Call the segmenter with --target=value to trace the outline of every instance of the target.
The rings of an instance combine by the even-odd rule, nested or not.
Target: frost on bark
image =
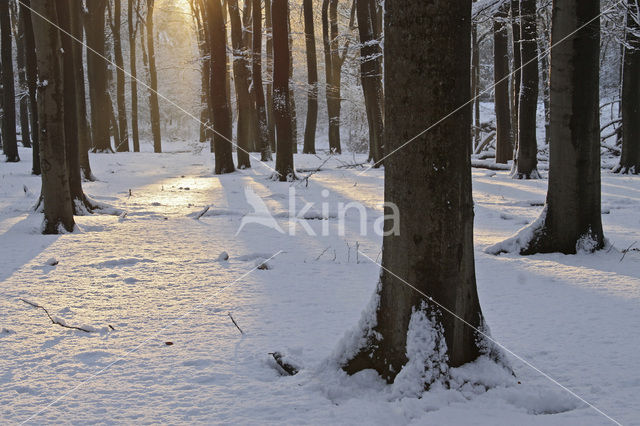
[[[359,350],[342,367],[350,374],[372,367],[388,382],[393,382],[408,362],[410,323],[418,317],[433,319],[419,322],[430,331],[440,330],[446,343],[446,362],[453,368],[474,360],[482,353],[476,331],[422,296],[403,282],[408,282],[473,326],[482,329],[483,321],[476,288],[473,243],[473,207],[471,195],[471,172],[469,152],[471,118],[471,108],[465,108],[385,160],[385,200],[396,204],[399,209],[399,232],[384,236],[381,277],[375,316]],[[470,80],[471,0],[436,0],[428,2],[418,2],[410,0],[385,0],[385,104],[386,122],[384,137],[385,147],[392,151],[423,130],[424,122],[434,122],[470,100],[470,86],[458,82]],[[432,370],[433,376],[440,376],[441,369]],[[407,43],[407,40],[420,40],[420,43]],[[445,347],[441,341],[438,347]]]
[[[42,199],[44,215],[43,234],[56,234],[74,229],[74,222],[66,161],[65,142],[63,65],[62,63],[61,42],[57,28],[50,25],[43,25],[38,16],[32,14],[35,43],[37,58],[38,75],[40,83],[38,90],[38,105],[42,178]],[[36,12],[57,24],[58,18],[55,0],[32,0],[31,5]]]
[[[640,174],[640,22],[640,12],[637,0],[627,0],[627,20],[626,43],[624,49],[623,80],[622,85],[622,152],[619,165],[615,168],[613,172],[628,174],[626,173]]]

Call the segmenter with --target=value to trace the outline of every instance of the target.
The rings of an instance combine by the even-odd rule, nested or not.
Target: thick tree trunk
[[[605,246],[601,219],[600,137],[599,112],[599,57],[600,41],[599,0],[555,0],[553,7],[552,30],[552,40],[561,40],[588,23],[586,27],[577,32],[568,42],[557,44],[552,52],[551,63],[551,132],[549,186],[546,206],[533,237],[528,246],[521,250],[522,255],[544,252],[559,252],[572,255],[578,251],[594,251]]]
[[[70,3],[75,7],[77,3],[73,0],[57,0],[56,5],[59,23],[64,32],[60,33],[63,56],[63,77],[64,95],[63,99],[64,109],[64,134],[66,167],[69,181],[69,188],[74,214],[79,215],[92,209],[82,189],[82,181],[79,150],[80,138],[77,101],[78,102],[77,87],[83,83],[76,74],[74,55],[74,46],[75,42],[65,33],[72,34],[77,33],[72,26]]]
[[[125,94],[125,82],[124,63],[122,51],[121,32],[121,0],[114,0],[113,19],[113,40],[114,56],[116,68],[116,96],[119,132],[119,139],[115,146],[118,152],[129,152],[129,141],[127,117]]]
[[[139,152],[140,148],[138,114],[138,95],[137,72],[136,37],[138,29],[138,18],[134,16],[134,12],[138,11],[139,0],[128,0],[128,10],[127,10],[130,67],[131,115],[131,127],[133,147],[134,152]],[[134,2],[137,4],[134,9]]]
[[[36,13],[31,16],[33,24],[39,81],[48,81],[47,85],[38,85],[38,101],[42,179],[42,199],[44,215],[43,234],[56,234],[67,231],[72,232],[75,226],[66,164],[64,110],[63,102],[64,90],[61,45],[58,29],[51,25],[45,25],[39,15],[43,16],[53,23],[58,24],[56,6],[57,0],[32,0],[31,5]]]
[[[472,121],[471,109],[467,107],[385,160],[385,199],[398,207],[397,232],[390,232],[384,237],[381,280],[374,330],[364,330],[369,341],[344,367],[351,374],[373,367],[387,382],[393,382],[404,365],[411,361],[419,368],[427,369],[427,361],[432,360],[435,370],[423,373],[436,380],[446,372],[445,363],[455,367],[474,360],[480,355],[480,337],[471,326],[483,330],[483,320],[476,289],[473,242],[473,211],[469,149],[470,130]],[[387,115],[385,130],[385,146],[391,151],[423,130],[423,123],[438,120],[470,99],[470,86],[459,82],[470,82],[471,1],[434,0],[427,3],[410,0],[385,0],[385,111]],[[407,353],[408,333],[434,336],[436,348],[433,354],[422,354],[415,360]],[[465,322],[442,310],[429,300],[437,301]],[[405,284],[403,279],[431,298],[427,299]],[[443,338],[446,342],[446,358],[437,351],[445,348]],[[420,43],[407,43],[407,40],[420,40]],[[392,224],[388,222],[386,227],[389,232]]]
[[[479,86],[480,82],[480,49],[478,37],[478,28],[477,30],[478,23],[474,21],[472,24],[472,61],[471,59],[472,73],[471,79],[472,85],[473,111],[473,148],[479,146],[481,142],[480,104],[479,94],[480,90]]]
[[[294,66],[293,61],[293,42],[291,26],[290,10],[290,6],[288,3],[287,8],[288,40],[289,48],[289,107],[291,123],[290,129],[291,129],[292,153],[298,153],[298,144],[297,113],[295,99],[295,85],[293,77],[293,70]]]
[[[622,153],[619,166],[615,168],[614,172],[640,174],[640,25],[637,21],[640,17],[637,0],[628,0],[626,42],[624,56],[622,91]]]
[[[32,154],[33,161],[32,168],[32,174],[37,175],[41,174],[40,159],[39,133],[38,116],[37,85],[37,62],[34,37],[33,26],[31,18],[30,4],[30,0],[22,0],[20,4],[20,18],[23,22],[24,26],[24,38],[26,76],[29,96],[30,116],[31,120]]]
[[[274,113],[276,122],[277,140],[276,167],[277,176],[273,177],[281,181],[290,181],[296,179],[292,153],[290,105],[289,98],[290,94],[289,85],[289,59],[288,0],[273,0],[272,7],[273,35],[274,73]]]
[[[215,174],[222,174],[235,172],[232,153],[232,126],[231,111],[227,89],[227,68],[226,35],[225,22],[223,18],[223,12],[220,0],[208,0],[208,24],[210,36],[211,58],[210,96],[211,114],[213,120],[215,133],[213,138],[215,155]]]
[[[91,132],[88,120],[86,100],[85,82],[83,56],[83,46],[79,43],[75,41],[72,43],[74,68],[76,80],[76,105],[78,125],[78,139],[79,161],[82,176],[84,180],[91,181],[95,180],[92,173],[90,163],[88,152],[91,146]],[[82,5],[76,2],[70,2],[70,14],[72,33],[77,40],[83,41],[83,28]]]
[[[340,57],[339,48],[337,14],[337,0],[323,0],[322,9],[323,37],[323,42],[325,59],[326,81],[326,93],[329,124],[329,145],[332,152],[337,153],[341,153],[340,133],[341,87],[341,70],[343,58]]]
[[[272,35],[273,31],[272,26],[271,0],[265,0],[265,19],[266,41],[266,70],[267,74],[266,97],[268,136],[269,143],[272,151],[276,151],[276,141],[275,120],[273,96],[273,40]]]
[[[540,21],[543,27],[539,29],[539,41],[538,48],[540,53],[540,64],[542,81],[544,110],[545,114],[545,144],[548,145],[550,141],[550,133],[549,129],[550,121],[550,86],[549,63],[549,55],[547,54],[550,47],[550,18],[546,8],[542,11],[542,15]]]
[[[496,163],[506,163],[513,158],[514,149],[512,143],[511,118],[510,113],[509,80],[510,71],[509,67],[508,46],[508,36],[506,22],[508,18],[507,9],[503,6],[495,16],[493,32],[494,40],[494,70],[495,92],[494,98],[495,102],[496,124],[497,135],[496,148]]]
[[[253,0],[253,19],[252,52],[252,69],[253,89],[255,93],[256,110],[257,118],[257,146],[261,153],[261,161],[272,161],[271,148],[269,142],[267,116],[262,77],[262,12],[260,0]]]
[[[307,111],[304,140],[303,153],[310,154],[315,154],[315,137],[317,125],[318,105],[318,72],[316,48],[314,23],[313,8],[313,0],[303,0],[304,27],[306,46],[306,54],[308,73],[308,90]]]
[[[16,125],[15,95],[12,47],[11,21],[8,1],[0,1],[0,58],[2,69],[2,82],[3,88],[2,93],[3,105],[2,130],[3,144],[2,146],[7,162],[16,162],[20,161],[17,144]]]
[[[253,130],[254,123],[253,122],[254,114],[252,102],[249,90],[250,78],[249,59],[247,45],[244,45],[243,32],[243,24],[240,17],[240,12],[238,4],[238,0],[227,0],[231,29],[231,36],[233,48],[233,68],[236,98],[238,110],[237,127],[236,135],[237,139],[237,168],[242,169],[251,168],[249,152],[252,148],[253,142],[252,138],[255,133]]]
[[[93,0],[86,3],[87,11],[85,26],[88,48],[87,59],[88,76],[90,91],[91,121],[93,152],[112,152],[109,128],[111,108],[107,85],[107,64],[104,59],[105,53],[105,20],[106,0]]]
[[[522,72],[521,68],[522,64],[521,57],[520,39],[521,35],[520,20],[520,0],[512,0],[510,5],[511,11],[512,30],[513,72],[511,82],[511,118],[512,122],[511,126],[513,135],[512,140],[514,148],[517,148],[518,138],[518,117],[521,81],[521,76]]]
[[[519,98],[517,152],[512,173],[513,177],[519,179],[531,179],[540,178],[537,168],[537,140],[536,133],[538,90],[539,84],[537,50],[536,0],[520,0],[520,27],[521,31],[520,44],[521,59],[523,67],[521,74],[521,85],[519,93]]]
[[[155,0],[147,0],[147,17],[146,21],[147,39],[147,47],[148,53],[150,84],[149,99],[151,119],[151,124],[154,146],[154,152],[158,153],[162,152],[160,117],[158,97],[158,84],[156,63],[153,20],[154,6]]]
[[[12,16],[18,20],[18,29],[16,39],[16,59],[18,71],[19,104],[20,118],[20,122],[22,145],[25,147],[31,147],[31,138],[29,114],[29,104],[28,89],[25,66],[25,50],[24,41],[25,37],[24,20],[20,17],[21,11]]]
[[[369,160],[373,161],[374,167],[380,167],[383,154],[382,147],[382,142],[384,127],[382,106],[383,98],[381,57],[382,51],[378,37],[375,32],[377,25],[375,21],[376,17],[374,0],[357,0],[357,15],[361,49],[361,78],[369,130]]]

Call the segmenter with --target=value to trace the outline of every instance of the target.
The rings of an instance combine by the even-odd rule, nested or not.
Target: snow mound
[[[488,254],[498,255],[504,253],[518,253],[527,248],[534,237],[535,233],[544,225],[547,210],[546,206],[540,216],[532,223],[522,228],[513,236],[501,242],[488,247],[484,251]]]

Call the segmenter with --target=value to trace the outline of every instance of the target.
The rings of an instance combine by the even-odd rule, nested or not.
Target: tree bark
[[[546,206],[533,237],[528,246],[521,250],[522,254],[557,252],[574,255],[577,251],[594,251],[605,246],[601,218],[601,193],[599,99],[600,5],[599,0],[555,0],[553,5],[552,40],[561,40],[588,23],[586,27],[576,32],[568,42],[556,44],[551,56],[551,129],[549,185]]]
[[[443,363],[456,367],[476,359],[481,354],[479,338],[475,330],[431,302],[431,298],[474,327],[482,330],[484,325],[476,288],[473,243],[473,211],[469,146],[472,112],[469,106],[385,160],[385,201],[395,203],[399,210],[398,232],[388,232],[384,237],[379,301],[376,312],[377,321],[373,330],[364,330],[369,342],[343,367],[350,374],[373,367],[387,382],[393,382],[403,366],[408,362],[407,339],[410,322],[421,314],[431,321],[421,326],[434,328],[419,332],[434,335],[437,347],[444,348],[442,337],[446,342],[447,359],[435,353],[438,370],[427,373],[436,378],[444,374]],[[385,146],[393,150],[423,130],[423,123],[437,120],[470,100],[470,86],[459,82],[470,82],[471,0],[435,0],[428,2],[416,2],[412,0],[385,0],[385,111],[387,115],[385,130]],[[431,297],[427,299],[404,284],[404,280]],[[392,224],[388,221],[385,227],[389,230]]]
[[[213,138],[215,155],[215,174],[221,174],[230,173],[235,171],[233,160],[231,139],[232,135],[232,126],[231,111],[227,89],[227,62],[225,22],[223,18],[223,12],[220,0],[208,0],[208,21],[210,37],[211,58],[210,97],[211,115],[213,119],[215,133]]]
[[[14,74],[12,48],[11,22],[8,1],[0,1],[0,59],[2,67],[2,82],[3,112],[2,123],[3,149],[7,162],[19,162],[20,160],[18,151],[16,129],[15,90],[14,83]]]
[[[380,167],[383,154],[382,143],[384,127],[382,106],[383,98],[381,57],[382,51],[378,37],[375,32],[377,25],[375,21],[376,17],[374,0],[356,0],[358,26],[359,30],[361,50],[361,78],[369,130],[369,160],[373,162],[373,167]]]
[[[260,0],[253,0],[253,26],[252,49],[252,67],[253,89],[255,93],[256,110],[257,118],[257,145],[261,152],[261,161],[272,161],[271,148],[269,142],[267,116],[262,76],[262,12]]]
[[[21,136],[23,146],[28,148],[31,147],[31,138],[29,114],[29,100],[25,64],[25,34],[24,21],[20,16],[22,12],[17,9],[13,15],[14,20],[17,20],[18,29],[16,37],[16,59],[18,71],[19,104]]]
[[[518,117],[521,81],[521,76],[522,72],[521,68],[522,64],[520,42],[521,33],[520,22],[520,0],[511,0],[510,6],[511,10],[512,34],[512,43],[513,59],[511,89],[512,95],[511,100],[512,134],[513,134],[512,141],[515,149],[518,143]]]
[[[87,11],[85,25],[88,49],[87,54],[87,64],[90,93],[91,120],[93,152],[112,152],[109,129],[111,105],[107,90],[107,65],[104,59],[105,53],[105,15],[107,0],[92,0],[86,3]]]
[[[32,20],[31,21],[30,0],[23,0],[20,4],[20,18],[23,22],[24,26],[24,37],[25,59],[26,75],[29,97],[29,101],[31,124],[32,152],[32,174],[37,175],[41,175],[40,158],[39,132],[38,115],[37,86],[37,61],[35,49],[35,44]]]
[[[42,199],[44,215],[43,234],[54,234],[73,231],[75,226],[66,164],[65,141],[64,107],[63,103],[64,91],[61,42],[57,28],[51,25],[45,25],[37,14],[58,25],[58,20],[55,0],[32,0],[30,5],[36,13],[31,15],[34,32],[35,47],[37,52],[37,65],[39,81],[48,83],[39,85],[38,90],[38,101],[42,179]]]
[[[147,17],[146,21],[147,39],[147,49],[148,53],[150,84],[149,99],[151,119],[151,124],[154,146],[154,152],[158,153],[162,152],[160,117],[158,97],[158,85],[156,61],[155,50],[153,17],[155,0],[147,0]]]
[[[289,107],[291,123],[290,129],[291,129],[292,153],[298,153],[298,146],[297,142],[298,138],[297,121],[297,113],[295,99],[295,86],[293,76],[293,71],[294,67],[293,60],[293,42],[291,26],[290,11],[290,6],[288,3],[287,6],[288,41],[289,47],[288,51],[289,55]]]
[[[231,31],[231,36],[233,48],[233,66],[235,89],[238,112],[236,138],[237,136],[237,168],[242,169],[251,168],[249,152],[252,148],[253,142],[252,138],[255,133],[253,130],[253,106],[249,90],[250,78],[249,59],[247,45],[244,44],[243,33],[243,24],[240,17],[240,10],[238,4],[238,0],[228,0],[227,4],[230,19]]]
[[[335,153],[341,153],[340,132],[341,88],[341,68],[344,57],[340,57],[339,48],[337,14],[337,0],[323,0],[322,9],[323,35],[323,42],[325,58],[326,82],[326,93],[329,122],[329,143],[331,151]]]
[[[640,174],[640,25],[637,20],[640,19],[640,11],[636,0],[627,0],[627,19],[626,42],[624,56],[622,91],[622,152],[619,165],[614,170],[614,172]]]
[[[304,27],[306,46],[306,54],[308,73],[308,88],[307,111],[303,149],[303,153],[310,154],[315,154],[315,137],[317,125],[318,105],[318,72],[316,48],[314,23],[313,8],[313,0],[303,0]]]
[[[496,145],[496,163],[506,163],[513,158],[514,149],[512,143],[511,117],[510,112],[509,79],[510,71],[509,67],[508,46],[508,36],[506,22],[508,18],[508,10],[503,5],[494,17],[494,26],[493,30],[494,42],[494,70],[495,92],[494,99],[495,103],[496,123],[497,138]]]
[[[290,105],[289,98],[290,94],[289,85],[289,55],[288,0],[272,0],[273,42],[274,66],[274,92],[273,97],[277,136],[276,174],[275,178],[282,182],[296,179],[292,153]]]
[[[91,169],[88,151],[92,145],[91,140],[91,132],[88,120],[86,100],[85,81],[83,55],[83,46],[75,40],[72,44],[73,54],[73,64],[76,80],[76,105],[78,125],[78,139],[79,161],[82,177],[84,180],[91,181],[95,180]],[[72,32],[73,36],[78,40],[83,41],[83,27],[82,4],[73,1],[69,6]]]
[[[125,82],[124,63],[122,51],[121,32],[121,0],[114,0],[113,17],[113,25],[112,29],[113,37],[114,61],[116,66],[116,98],[119,133],[119,139],[116,145],[116,151],[121,152],[129,152],[129,141],[127,117],[125,94]]]
[[[137,16],[133,15],[139,11],[139,4],[140,0],[128,0],[128,8],[127,12],[128,22],[129,53],[130,61],[130,67],[131,115],[131,127],[133,147],[134,152],[139,152],[140,148],[138,114],[138,95],[137,72],[136,37],[138,29],[139,21]],[[134,9],[134,1],[136,6]]]
[[[538,75],[537,28],[536,0],[520,0],[520,54],[522,63],[521,80],[519,95],[517,152],[512,173],[513,177],[519,179],[533,179],[540,178],[537,168],[537,142],[536,131],[539,76]]]
[[[276,142],[275,119],[273,97],[273,43],[272,32],[273,34],[272,23],[271,0],[265,0],[265,19],[266,41],[266,70],[268,78],[266,89],[266,102],[267,114],[268,136],[269,143],[272,151],[276,151]]]

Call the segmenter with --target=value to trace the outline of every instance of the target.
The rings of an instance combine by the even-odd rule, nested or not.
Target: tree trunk
[[[116,67],[116,97],[119,135],[119,139],[116,144],[116,151],[121,152],[129,152],[129,142],[127,116],[125,94],[125,82],[124,63],[122,51],[121,32],[121,0],[114,0],[113,19],[113,38],[114,60]]]
[[[479,94],[480,92],[479,86],[480,80],[480,49],[478,37],[477,22],[473,21],[472,24],[472,59],[471,63],[472,69],[472,74],[471,78],[472,86],[473,110],[474,110],[473,119],[473,148],[477,147],[481,142],[480,104]]]
[[[511,88],[512,96],[511,98],[512,140],[514,148],[518,147],[518,117],[521,81],[521,76],[522,72],[521,68],[522,64],[521,57],[520,39],[521,35],[520,22],[520,0],[511,0],[510,6],[511,10],[512,34],[512,43],[513,59]]]
[[[85,26],[88,46],[87,59],[88,76],[90,91],[91,121],[93,152],[112,152],[109,129],[111,105],[107,90],[107,64],[104,59],[105,53],[105,20],[106,0],[92,0],[86,3],[87,11]]]
[[[31,21],[30,0],[22,0],[20,4],[20,18],[23,22],[24,26],[24,37],[25,59],[26,75],[29,97],[29,101],[31,124],[32,150],[32,174],[37,175],[41,175],[40,158],[39,132],[38,117],[37,84],[37,61],[35,49],[35,44],[32,20]]]
[[[512,143],[511,118],[510,113],[509,80],[510,71],[509,67],[508,46],[508,38],[507,27],[505,23],[508,18],[507,10],[503,5],[494,17],[494,26],[493,30],[494,40],[494,70],[495,92],[494,99],[495,103],[496,123],[497,138],[496,145],[496,163],[506,163],[513,158],[514,149]]]
[[[298,147],[297,142],[298,138],[297,121],[297,115],[295,99],[295,86],[293,76],[293,71],[294,67],[293,60],[293,41],[291,27],[290,10],[290,6],[288,2],[287,7],[288,42],[289,46],[288,52],[289,56],[289,107],[291,123],[290,130],[291,128],[292,152],[294,153],[298,153]]]
[[[34,32],[35,47],[37,52],[37,65],[39,81],[48,81],[47,85],[38,85],[38,104],[42,177],[42,198],[44,215],[43,234],[56,234],[67,231],[72,232],[75,226],[73,215],[66,161],[64,121],[64,108],[62,100],[64,96],[63,69],[61,55],[61,42],[57,27],[43,24],[41,16],[57,25],[56,0],[32,0],[31,5],[36,13],[31,15]]]
[[[22,145],[25,147],[31,147],[31,139],[29,119],[29,105],[28,88],[25,67],[25,50],[24,41],[25,37],[24,20],[20,17],[21,11],[13,15],[18,22],[18,29],[16,39],[16,59],[18,70],[19,105],[20,107],[20,122]]]
[[[622,147],[622,153],[619,164],[614,171],[621,173],[627,173],[640,174],[640,25],[637,21],[640,17],[640,11],[636,0],[628,0],[626,42],[624,56],[622,91]]]
[[[159,105],[157,92],[158,88],[155,48],[153,18],[154,6],[155,0],[147,0],[147,18],[146,22],[147,38],[147,44],[149,67],[150,84],[149,99],[151,119],[151,125],[154,144],[154,153],[162,152]]]
[[[373,330],[363,330],[368,342],[344,367],[349,374],[373,367],[387,382],[393,382],[404,365],[410,361],[435,381],[446,373],[446,364],[456,367],[476,359],[480,354],[481,338],[471,326],[483,330],[484,324],[476,289],[473,243],[473,209],[469,150],[470,130],[472,121],[471,108],[464,109],[385,160],[385,199],[399,208],[396,232],[389,232],[384,237],[377,320]],[[434,122],[470,100],[470,86],[459,82],[470,82],[471,1],[434,0],[427,3],[410,0],[385,0],[385,111],[387,115],[385,130],[385,147],[392,151],[423,130],[424,122]],[[434,353],[415,355],[408,353],[408,335],[433,336],[436,347]],[[429,300],[437,301],[465,322],[442,310]],[[403,279],[431,298],[427,299],[405,284]],[[446,357],[438,351],[445,349],[443,337],[446,342]],[[427,371],[429,360],[435,370]],[[388,221],[385,226],[388,232],[392,224]],[[410,39],[420,43],[407,43]]]
[[[376,17],[374,0],[357,0],[356,6],[361,49],[361,78],[369,130],[369,160],[373,162],[373,167],[380,167],[382,156],[382,142],[384,127],[382,106],[383,98],[381,57],[382,51],[378,37],[375,32],[377,25],[375,21]]]
[[[322,11],[323,33],[323,42],[325,58],[326,82],[326,93],[329,123],[329,143],[331,151],[335,153],[341,153],[340,133],[341,87],[341,75],[342,59],[339,54],[338,26],[337,21],[337,0],[323,0]]]
[[[584,25],[590,23],[574,35],[570,41],[557,44],[552,52],[551,63],[551,132],[549,186],[546,206],[532,239],[520,253],[559,252],[572,255],[579,251],[594,251],[605,246],[601,220],[600,136],[599,113],[599,57],[600,41],[599,0],[556,0],[553,5],[552,40],[561,40]]]
[[[20,161],[17,143],[16,124],[14,74],[12,52],[12,43],[11,24],[9,8],[9,2],[5,0],[0,2],[0,58],[2,69],[2,82],[3,112],[2,123],[3,149],[7,162],[16,162]]]
[[[262,13],[260,0],[253,0],[253,26],[252,49],[252,66],[253,88],[255,96],[258,131],[257,136],[257,146],[261,153],[261,161],[272,161],[271,147],[269,143],[267,117],[262,77],[262,64],[261,60],[262,54]]]
[[[550,121],[550,107],[549,102],[550,92],[549,57],[548,52],[551,44],[549,26],[550,28],[550,18],[546,6],[540,15],[542,15],[540,21],[542,23],[542,27],[539,32],[539,46],[538,48],[541,53],[540,58],[541,65],[540,63],[542,81],[544,109],[545,115],[545,144],[548,145],[550,141],[550,133],[549,129]]]
[[[226,28],[220,0],[208,0],[208,21],[210,37],[211,61],[210,94],[211,115],[213,119],[215,133],[213,138],[215,155],[215,174],[222,174],[235,172],[232,153],[232,127],[231,110],[226,86],[227,76]]]
[[[537,49],[536,0],[520,0],[520,27],[521,31],[520,44],[521,60],[523,66],[521,74],[521,84],[519,94],[519,98],[517,152],[512,173],[513,177],[519,179],[533,179],[540,178],[537,168],[537,140],[536,133],[538,90],[539,84]]]
[[[296,179],[292,153],[290,105],[289,98],[290,94],[289,85],[289,55],[288,0],[273,0],[272,7],[273,35],[274,73],[274,113],[276,122],[277,140],[276,168],[277,178],[280,182],[291,181]]]
[[[73,64],[76,80],[76,105],[78,125],[78,139],[79,161],[81,172],[83,179],[90,181],[95,180],[91,170],[90,162],[88,152],[91,146],[91,132],[88,121],[86,98],[84,69],[83,56],[83,46],[75,40],[72,44],[73,54]],[[70,14],[72,33],[77,40],[83,41],[83,28],[82,5],[73,1],[70,5]]]
[[[128,0],[128,8],[127,12],[128,22],[129,51],[130,63],[130,79],[131,101],[131,125],[133,148],[134,152],[139,152],[140,150],[139,130],[138,119],[138,96],[137,73],[136,37],[138,29],[138,18],[134,16],[134,12],[138,12],[139,0]],[[134,10],[133,3],[136,2],[136,7]]]
[[[308,94],[307,111],[304,140],[303,153],[310,154],[315,154],[315,137],[317,125],[318,103],[318,72],[313,11],[313,0],[303,0],[304,26],[306,46],[306,54],[308,73]]]
[[[236,135],[237,139],[237,165],[238,169],[242,169],[251,168],[249,152],[252,148],[253,142],[252,138],[255,132],[253,132],[253,107],[249,90],[249,84],[250,74],[248,53],[247,46],[243,44],[243,24],[240,17],[240,12],[238,4],[238,0],[228,0],[227,5],[230,19],[231,31],[231,36],[233,48],[233,66],[235,89],[238,110],[237,127]]]
[[[271,0],[265,0],[265,19],[266,41],[266,64],[268,80],[266,87],[266,104],[267,114],[268,136],[269,143],[272,151],[276,151],[276,143],[275,120],[273,96],[273,54],[272,23]]]

